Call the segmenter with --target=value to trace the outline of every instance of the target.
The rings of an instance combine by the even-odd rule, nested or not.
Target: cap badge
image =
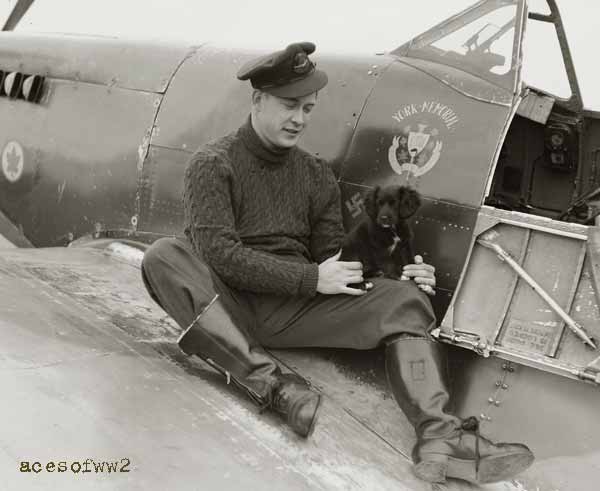
[[[295,55],[293,60],[293,64],[292,68],[295,73],[300,74],[305,74],[309,72],[314,66],[309,59],[305,52],[300,52]]]

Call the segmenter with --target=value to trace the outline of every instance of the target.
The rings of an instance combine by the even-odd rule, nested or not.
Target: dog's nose
[[[391,223],[391,217],[390,217],[386,215],[381,215],[380,218],[380,222],[385,225],[387,225]]]

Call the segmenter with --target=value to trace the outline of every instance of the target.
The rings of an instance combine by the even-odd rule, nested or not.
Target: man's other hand
[[[415,264],[409,264],[404,266],[403,269],[402,279],[413,279],[420,289],[431,296],[435,295],[436,278],[435,277],[435,267],[431,265],[424,263],[421,255],[415,255]]]
[[[362,265],[360,262],[352,261],[347,262],[338,260],[341,254],[341,249],[338,253],[322,262],[318,267],[318,275],[317,292],[324,294],[338,294],[342,293],[356,296],[363,295],[368,291],[355,288],[351,288],[346,285],[351,284],[363,282]]]

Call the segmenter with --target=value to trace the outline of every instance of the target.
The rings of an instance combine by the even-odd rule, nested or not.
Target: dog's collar
[[[388,254],[392,254],[398,245],[402,240],[397,233],[395,226],[392,225],[390,228],[392,230],[393,236],[393,244],[391,244],[388,248]]]
[[[395,242],[403,240],[399,236],[396,229],[395,225],[386,226],[378,225],[384,230],[393,232],[392,233],[392,238],[394,239],[394,243]]]

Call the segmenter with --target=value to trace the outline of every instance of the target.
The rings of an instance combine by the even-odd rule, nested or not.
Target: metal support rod
[[[18,24],[22,18],[27,12],[34,0],[18,0],[8,17],[2,28],[2,31],[12,31]]]
[[[529,12],[528,14],[528,18],[534,20],[544,22],[553,23],[554,21],[554,16],[552,15],[547,15],[533,12]]]
[[[582,116],[583,106],[583,102],[577,76],[565,30],[556,0],[546,0],[551,12],[551,17],[553,17],[553,22],[560,46],[567,75],[572,94],[568,102],[572,110],[578,114],[578,116]]]
[[[562,319],[571,330],[576,335],[586,344],[594,349],[598,349],[594,342],[581,326],[570,317],[556,302],[500,245],[489,240],[479,239],[476,241],[481,245],[496,252],[500,260],[505,262],[524,280],[530,285],[533,289]]]

